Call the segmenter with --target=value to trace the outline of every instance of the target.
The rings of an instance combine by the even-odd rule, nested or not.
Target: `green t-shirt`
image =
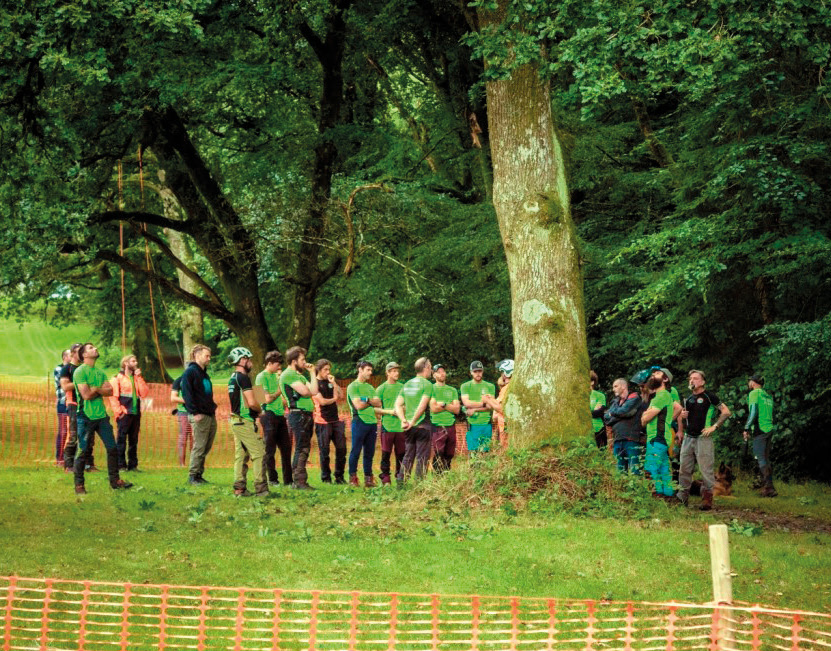
[[[656,408],[660,410],[658,414],[647,424],[647,442],[657,441],[666,444],[672,438],[672,432],[673,398],[670,392],[664,389],[660,389],[650,403],[649,408]]]
[[[478,383],[472,380],[461,384],[461,395],[466,397],[473,402],[481,402],[484,394],[496,397],[495,385],[489,382],[485,381]],[[492,415],[491,411],[479,411],[467,417],[470,425],[481,425],[490,423]]]
[[[590,411],[593,411],[602,406],[606,406],[607,403],[605,394],[596,390],[592,390],[590,396]],[[592,428],[595,433],[604,427],[603,419],[598,418],[592,418]]]
[[[92,388],[98,388],[108,381],[105,373],[101,370],[83,363],[75,370],[73,377],[73,383],[76,387],[81,384],[85,384]],[[78,391],[79,401],[79,410],[87,418],[91,420],[95,420],[107,417],[106,409],[102,395],[90,400],[80,400],[80,391]]]
[[[346,395],[353,418],[358,417],[364,424],[377,424],[377,419],[373,407],[369,404],[369,400],[376,397],[375,389],[368,383],[356,380],[348,385]],[[365,405],[362,409],[357,410],[352,402],[354,398],[358,398]]]
[[[756,404],[758,412],[758,425],[762,432],[767,433],[773,429],[773,422],[772,418],[773,412],[773,397],[762,388],[756,388],[749,393],[748,400],[748,406]]]
[[[314,406],[311,396],[300,396],[290,385],[300,381],[303,384],[308,384],[306,377],[290,367],[282,371],[279,381],[283,394],[286,398],[290,409],[300,409],[304,411],[313,412]]]
[[[397,381],[394,383],[385,382],[378,386],[376,390],[376,395],[381,401],[383,409],[393,409],[398,396],[403,386],[402,382]],[[400,419],[394,415],[384,414],[382,417],[382,426],[387,432],[394,433],[403,431]]]
[[[453,387],[448,385],[439,386],[438,384],[434,384],[432,398],[438,402],[448,405],[457,400],[458,396],[457,390]],[[441,426],[451,426],[455,424],[455,415],[451,412],[446,410],[438,413],[431,413],[431,419],[433,424]]]
[[[265,392],[271,394],[280,393],[280,386],[277,374],[263,369],[255,378],[255,385],[262,386]],[[284,407],[282,397],[278,395],[278,397],[270,403],[263,405],[263,409],[278,415],[284,415]]]
[[[405,416],[412,426],[416,426],[423,422],[426,418],[428,423],[430,422],[429,415],[429,404],[416,422],[411,420],[421,401],[424,396],[432,397],[433,391],[433,384],[425,378],[420,376],[416,376],[404,384],[401,390],[401,394],[404,398]]]

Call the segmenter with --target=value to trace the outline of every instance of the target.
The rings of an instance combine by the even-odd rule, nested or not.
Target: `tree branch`
[[[134,225],[139,222],[142,222],[183,233],[192,234],[194,224],[191,219],[185,220],[175,220],[153,213],[137,211],[106,211],[108,212],[98,213],[91,215],[90,220],[94,223],[101,224],[121,220],[126,221]]]

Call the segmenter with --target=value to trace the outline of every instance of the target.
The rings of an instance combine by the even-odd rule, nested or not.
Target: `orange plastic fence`
[[[9,378],[0,377],[0,466],[26,466],[43,463],[52,463],[55,459],[55,440],[58,427],[54,389],[50,384],[19,383]],[[150,392],[149,399],[144,399],[139,444],[139,459],[143,467],[172,467],[178,464],[177,454],[178,422],[171,412],[175,405],[170,401],[170,385],[149,384]],[[208,465],[212,467],[230,467],[233,463],[233,440],[228,420],[230,409],[227,390],[216,384],[214,396],[217,403],[218,432],[214,446],[208,458]],[[466,455],[465,426],[458,424],[456,455]],[[350,444],[349,426],[351,421],[345,401],[338,405],[346,424],[346,435],[348,448]],[[317,464],[316,445],[313,441],[311,465]],[[339,380],[345,387],[349,380]],[[111,417],[114,428],[116,421]]]
[[[831,615],[745,606],[733,607],[678,603],[618,602],[540,598],[330,591],[302,591],[232,587],[132,584],[17,577],[0,577],[0,610],[3,651],[20,649],[113,651],[169,649],[298,650],[429,650],[436,651],[500,650],[662,651],[703,650],[762,651],[801,651],[831,648]]]

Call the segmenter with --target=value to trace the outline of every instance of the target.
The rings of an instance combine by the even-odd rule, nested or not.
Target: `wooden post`
[[[732,605],[732,585],[727,526],[723,524],[709,526],[709,532],[714,605]],[[732,628],[732,614],[730,610],[716,608],[714,614],[718,619],[718,649],[733,649],[734,635]]]

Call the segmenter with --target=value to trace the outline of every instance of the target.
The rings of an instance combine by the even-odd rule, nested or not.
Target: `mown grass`
[[[552,502],[512,514],[512,509],[468,508],[437,497],[463,478],[429,480],[416,490],[388,488],[371,490],[326,486],[307,494],[280,487],[269,499],[241,499],[231,496],[231,469],[215,469],[206,474],[213,484],[198,488],[185,485],[183,471],[153,471],[130,475],[137,487],[124,493],[109,490],[104,472],[88,477],[89,496],[75,497],[70,474],[44,469],[1,469],[0,545],[4,551],[0,574],[139,582],[253,586],[292,589],[346,589],[410,592],[467,593],[584,598],[708,601],[711,592],[707,525],[721,521],[717,511],[712,516],[651,503],[633,518],[572,516]],[[830,535],[823,533],[797,533],[765,529],[753,536],[730,534],[736,600],[823,611],[831,609]],[[813,517],[826,517],[828,489],[819,485],[783,486],[783,497],[765,502]],[[739,483],[737,493],[747,496],[749,488]],[[737,497],[735,503],[751,504],[750,498]]]
[[[33,321],[20,324],[12,320],[0,319],[0,352],[0,375],[14,376],[22,381],[37,381],[52,382],[52,372],[55,366],[61,362],[61,352],[73,343],[89,341],[92,333],[92,326],[84,324],[68,324],[59,328],[51,326],[41,321]]]

